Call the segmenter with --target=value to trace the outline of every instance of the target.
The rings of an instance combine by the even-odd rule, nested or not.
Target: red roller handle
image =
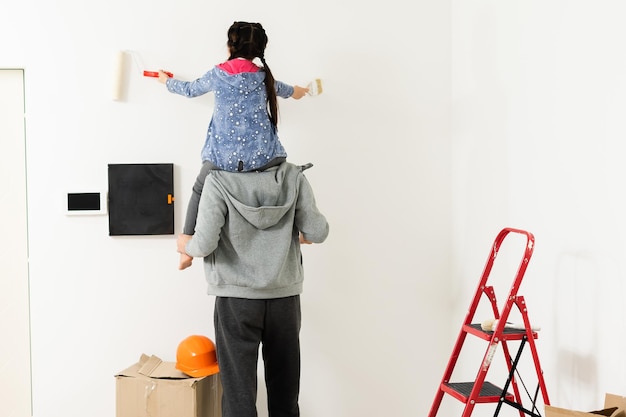
[[[147,77],[158,77],[159,74],[158,71],[143,71],[143,75]],[[164,71],[166,75],[171,78],[173,77],[173,73],[166,71]]]

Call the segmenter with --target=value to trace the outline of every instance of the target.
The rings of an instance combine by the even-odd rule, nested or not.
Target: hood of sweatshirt
[[[216,73],[217,77],[225,83],[242,91],[247,93],[263,86],[263,82],[265,78],[265,71],[249,72],[242,72],[234,74],[230,74],[225,70],[217,67]]]
[[[235,173],[223,171],[212,171],[209,177],[215,182],[225,198],[238,213],[249,223],[258,229],[264,230],[277,224],[291,210],[295,203],[298,191],[296,186],[298,178],[302,171],[302,167],[287,163],[283,163],[279,166],[270,168],[261,172],[253,172]]]

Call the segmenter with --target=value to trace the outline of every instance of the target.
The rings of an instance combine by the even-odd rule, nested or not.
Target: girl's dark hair
[[[229,60],[236,58],[243,58],[252,60],[258,57],[261,61],[263,65],[263,70],[266,74],[265,81],[266,90],[268,101],[268,112],[270,119],[274,126],[277,126],[278,118],[278,106],[275,88],[275,79],[265,60],[264,53],[268,40],[267,36],[264,29],[260,23],[238,22],[234,22],[228,30],[228,39],[227,43],[230,53]]]

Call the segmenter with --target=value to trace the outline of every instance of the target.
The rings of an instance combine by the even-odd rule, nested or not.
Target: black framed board
[[[108,164],[108,186],[109,236],[127,235],[155,235],[174,234],[173,173],[173,164]]]

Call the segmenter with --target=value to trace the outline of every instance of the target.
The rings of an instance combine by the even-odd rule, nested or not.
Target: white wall
[[[621,1],[463,2],[387,2],[367,8],[356,2],[302,4],[242,2],[239,6],[156,2],[48,2],[34,1],[7,2],[0,17],[0,67],[25,67],[26,81],[34,413],[38,417],[111,416],[114,408],[113,375],[146,351],[172,361],[177,342],[194,331],[212,335],[212,298],[205,296],[200,263],[182,274],[175,269],[174,237],[109,238],[106,216],[67,218],[61,211],[66,191],[106,188],[106,163],[169,162],[176,164],[177,232],[199,161],[198,156],[212,102],[210,97],[188,100],[168,95],[158,84],[129,69],[126,101],[110,101],[113,56],[119,49],[137,50],[147,68],[164,67],[191,79],[224,57],[224,30],[235,18],[263,21],[271,37],[267,60],[281,80],[302,84],[315,77],[324,79],[325,94],[315,99],[281,102],[281,135],[293,162],[315,162],[308,176],[332,225],[332,235],[324,245],[305,248],[307,267],[303,331],[304,367],[302,405],[304,413],[343,416],[384,414],[425,415],[494,236],[504,226],[522,227],[536,234],[537,246],[522,289],[533,321],[543,326],[538,342],[552,404],[583,409],[597,408],[605,391],[626,394],[624,347],[624,200],[622,192],[626,57],[621,52],[624,7]]]
[[[624,302],[626,206],[623,189],[626,170],[624,151],[626,96],[626,55],[622,52],[626,29],[623,23],[626,5],[623,1],[452,1],[452,122],[453,234],[455,276],[461,277],[459,299],[466,299],[474,290],[476,272],[480,272],[487,255],[485,244],[503,225],[524,228],[536,234],[536,247],[520,294],[525,296],[532,321],[543,326],[538,344],[552,405],[587,410],[600,408],[606,391],[626,396],[626,351]],[[458,303],[457,319],[462,322],[465,305]]]
[[[450,4],[436,1],[363,3],[354,1],[299,3],[285,1],[222,3],[111,0],[107,2],[12,0],[4,3],[0,17],[0,67],[25,68],[26,95],[33,388],[33,408],[35,417],[108,417],[114,414],[114,374],[137,360],[142,351],[173,361],[178,342],[191,333],[212,334],[212,298],[206,295],[200,261],[189,271],[178,272],[174,236],[144,237],[108,237],[107,216],[69,217],[62,213],[66,192],[107,189],[107,163],[175,163],[177,233],[180,227],[192,183],[200,165],[199,154],[212,106],[211,96],[190,100],[168,94],[155,80],[143,78],[137,68],[128,69],[125,101],[111,101],[114,55],[119,50],[135,50],[147,69],[167,68],[182,78],[193,79],[225,57],[225,30],[235,20],[261,21],[271,37],[266,59],[279,80],[303,84],[318,76],[324,80],[323,96],[281,103],[281,137],[294,163],[314,162],[315,166],[307,175],[331,224],[331,236],[324,245],[304,248],[307,275],[304,300],[302,414],[345,417],[367,415],[423,415],[428,409],[448,355],[450,340],[448,285],[450,279],[451,195],[449,131],[450,121]]]

